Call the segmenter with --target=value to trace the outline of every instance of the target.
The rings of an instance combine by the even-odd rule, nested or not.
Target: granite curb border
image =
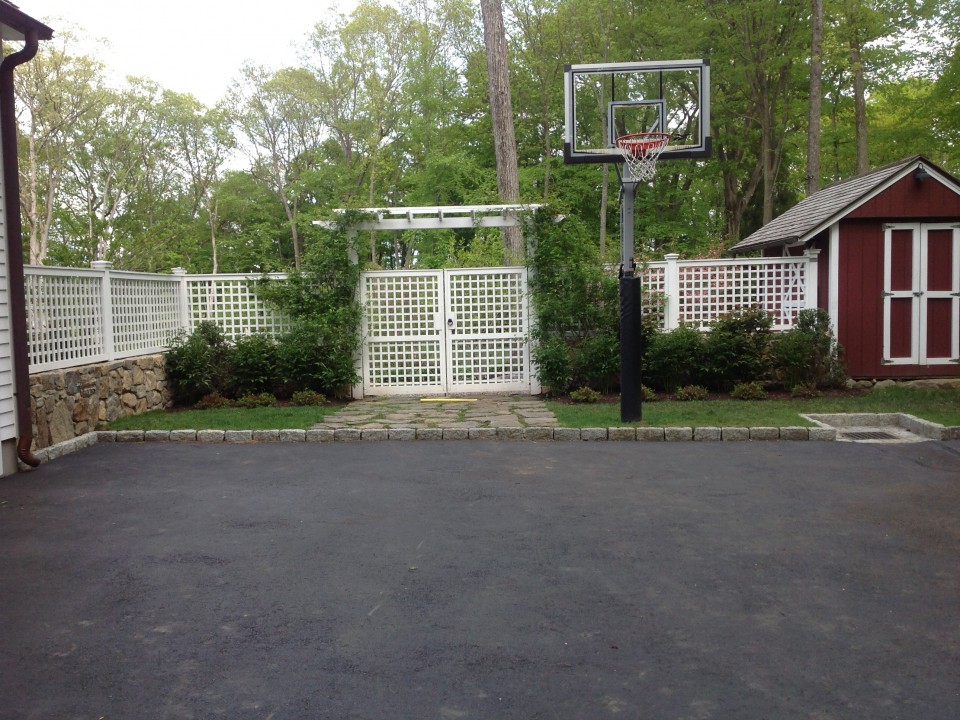
[[[869,414],[853,413],[828,415],[812,414],[803,417],[815,423],[816,427],[627,427],[593,428],[532,427],[518,428],[440,428],[342,429],[210,430],[183,429],[167,431],[155,430],[95,431],[34,452],[41,461],[48,461],[99,443],[122,443],[151,442],[216,444],[247,443],[298,443],[311,444],[332,442],[383,441],[403,442],[417,440],[498,440],[610,442],[738,442],[799,441],[835,441],[841,438],[844,428],[867,426],[897,426],[924,439],[937,440],[960,440],[960,427],[947,427],[902,413]]]

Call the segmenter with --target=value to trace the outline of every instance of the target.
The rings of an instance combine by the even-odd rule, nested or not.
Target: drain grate
[[[845,438],[852,440],[894,440],[898,437],[886,431],[856,431],[854,432],[844,432],[843,434]]]

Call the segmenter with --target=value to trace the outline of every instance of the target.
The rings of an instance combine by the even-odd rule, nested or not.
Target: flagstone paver
[[[343,409],[324,418],[323,422],[316,425],[315,429],[357,429],[368,430],[398,428],[430,429],[435,428],[465,429],[492,428],[556,427],[558,422],[552,413],[540,399],[511,395],[484,395],[467,402],[455,398],[431,399],[423,403],[420,397],[373,397],[355,401]]]

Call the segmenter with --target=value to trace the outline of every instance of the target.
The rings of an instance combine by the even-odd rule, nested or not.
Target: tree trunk
[[[768,96],[766,106],[762,109],[765,118],[761,128],[761,141],[762,189],[762,222],[764,226],[772,221],[774,209],[776,172],[776,158],[777,150],[774,139],[774,112],[771,106],[772,99]]]
[[[217,241],[216,230],[218,214],[218,198],[212,198],[208,205],[208,221],[210,232],[212,259],[212,274],[218,274],[218,264]]]
[[[811,0],[811,8],[812,24],[808,114],[807,141],[806,195],[810,195],[819,189],[820,174],[820,141],[821,137],[820,124],[822,100],[823,44],[823,0]]]
[[[850,42],[850,54],[853,76],[855,111],[856,161],[856,171],[858,175],[865,173],[869,170],[866,106],[865,93],[865,82],[864,69],[861,52],[861,41],[855,33]]]
[[[480,0],[484,31],[484,37],[487,59],[489,90],[497,171],[498,189],[501,200],[506,203],[515,203],[519,201],[519,188],[516,144],[513,120],[505,32],[500,0]],[[520,262],[523,257],[522,236],[518,227],[504,228],[503,237],[504,261],[508,263]]]

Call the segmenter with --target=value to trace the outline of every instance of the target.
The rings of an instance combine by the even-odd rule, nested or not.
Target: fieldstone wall
[[[34,449],[44,448],[95,431],[98,422],[109,422],[119,418],[169,406],[170,398],[165,372],[165,355],[158,354],[34,374],[30,376],[32,406],[34,418]]]

